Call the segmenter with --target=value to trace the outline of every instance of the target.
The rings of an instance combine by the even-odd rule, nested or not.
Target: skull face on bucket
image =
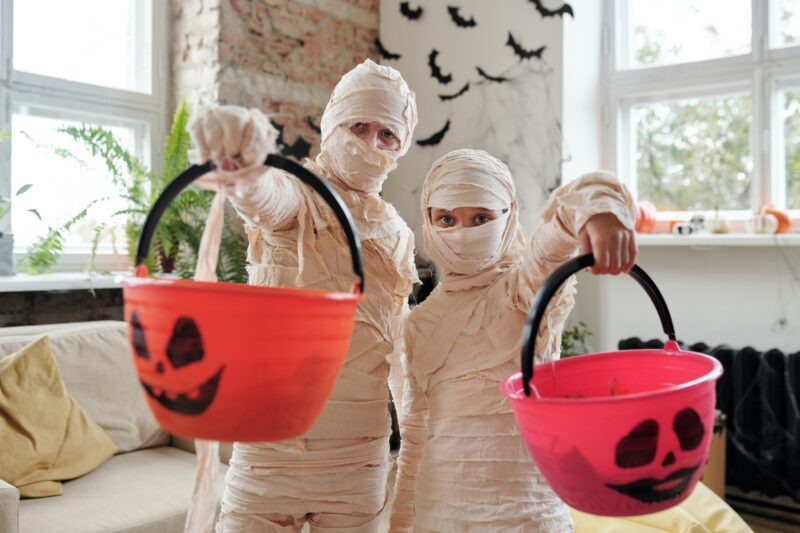
[[[205,353],[201,333],[194,320],[187,317],[179,317],[175,322],[165,352],[167,361],[153,359],[147,343],[146,332],[136,311],[131,314],[131,340],[134,352],[141,365],[151,364],[157,377],[140,381],[148,396],[170,411],[186,415],[197,415],[205,412],[215,399],[224,368],[224,364],[207,379],[189,388],[176,388],[175,382],[167,377],[162,378],[170,366],[175,373],[190,365],[203,363]]]
[[[645,503],[657,503],[680,497],[685,492],[700,464],[676,467],[677,460],[676,453],[696,450],[703,441],[705,431],[702,420],[694,409],[686,408],[676,414],[673,421],[672,430],[677,438],[679,450],[666,449],[659,450],[659,432],[664,430],[655,419],[648,419],[638,424],[617,443],[615,451],[615,464],[621,469],[634,469],[648,466],[660,459],[665,474],[661,478],[645,477],[621,484],[606,483],[606,486],[620,493]]]

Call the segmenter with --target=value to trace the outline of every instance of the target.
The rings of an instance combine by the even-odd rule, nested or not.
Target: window
[[[615,168],[639,198],[651,200],[668,217],[689,212],[727,211],[730,216],[743,218],[760,205],[772,202],[781,208],[800,211],[800,0],[606,0],[604,22],[605,158],[609,167]]]
[[[0,0],[0,131],[9,132],[8,139],[0,145],[0,194],[7,196],[29,182],[33,186],[12,203],[11,216],[0,222],[0,231],[9,230],[15,235],[15,254],[21,254],[51,226],[63,224],[91,202],[102,198],[69,233],[60,270],[83,269],[94,235],[93,227],[124,207],[124,200],[115,196],[107,173],[84,147],[59,130],[71,126],[101,126],[111,131],[120,143],[150,166],[157,160],[166,125],[167,40],[168,2],[143,0]],[[125,255],[125,240],[119,228],[109,232],[100,244],[97,267],[120,266],[119,255]],[[41,215],[41,221],[27,210],[34,209]]]

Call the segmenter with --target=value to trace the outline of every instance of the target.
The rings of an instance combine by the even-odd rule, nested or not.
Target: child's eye
[[[478,215],[474,218],[474,222],[479,225],[485,224],[489,222],[493,219],[487,215],[483,214],[479,215]]]
[[[452,225],[455,221],[455,220],[452,216],[448,215],[442,215],[439,217],[439,221],[447,225]]]

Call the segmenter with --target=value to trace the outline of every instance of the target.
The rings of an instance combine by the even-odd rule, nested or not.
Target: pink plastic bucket
[[[572,275],[593,263],[592,255],[575,258],[556,270],[539,291],[531,309],[523,338],[522,371],[507,378],[502,387],[503,393],[510,399],[523,439],[540,470],[557,494],[571,507],[591,514],[611,516],[626,516],[652,513],[677,505],[690,494],[702,474],[711,441],[716,398],[715,383],[723,372],[720,363],[707,355],[680,350],[675,340],[674,330],[667,306],[654,283],[640,267],[634,267],[631,274],[649,294],[659,313],[663,328],[669,339],[663,350],[628,350],[585,355],[533,366],[533,342],[549,302],[561,284]]]

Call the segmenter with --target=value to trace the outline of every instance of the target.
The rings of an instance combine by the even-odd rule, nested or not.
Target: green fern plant
[[[164,163],[160,174],[149,169],[136,157],[123,147],[109,130],[94,126],[66,127],[58,130],[87,148],[92,157],[102,163],[119,197],[125,200],[126,207],[112,214],[111,219],[94,228],[90,267],[90,271],[94,271],[94,259],[99,244],[112,230],[115,225],[124,225],[129,258],[134,261],[139,234],[148,212],[164,188],[178,175],[189,166],[188,153],[191,143],[186,127],[189,120],[188,106],[183,101],[177,107],[170,130],[165,142]],[[192,277],[202,234],[214,193],[192,187],[185,190],[169,205],[158,224],[147,259],[147,265],[150,272],[176,273],[185,278]],[[45,273],[52,268],[63,250],[64,240],[75,223],[84,218],[95,204],[108,198],[93,201],[64,224],[50,228],[31,248],[23,260],[24,267],[34,273]],[[247,240],[235,215],[227,211],[217,272],[220,281],[242,282],[247,280],[245,265]],[[64,159],[80,160],[65,148],[45,147]]]
[[[588,344],[588,337],[594,335],[583,321],[579,321],[578,323],[564,329],[561,338],[561,357],[564,358],[577,355],[581,355],[589,352],[590,348]]]

